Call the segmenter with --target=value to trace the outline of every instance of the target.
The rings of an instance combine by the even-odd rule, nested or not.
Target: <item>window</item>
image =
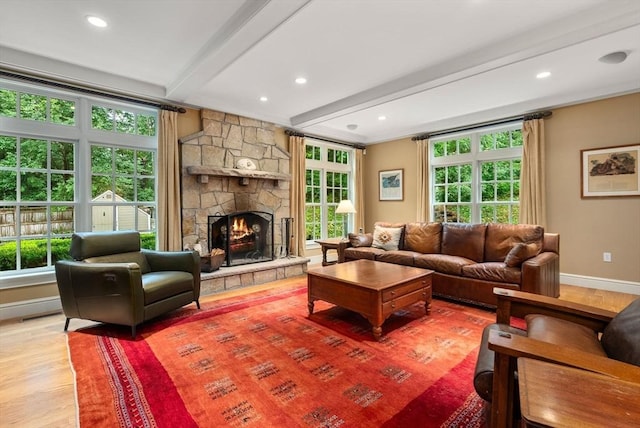
[[[520,175],[522,152],[522,134],[519,123],[506,128],[477,130],[476,132],[462,135],[448,136],[432,140],[430,153],[431,175],[432,220],[440,222],[484,222],[519,223],[519,211]]]
[[[71,234],[75,231],[117,230],[138,229],[143,235],[143,246],[155,249],[157,110],[128,105],[0,79],[0,277],[17,279],[27,273],[51,276],[53,266],[57,260],[68,257]]]
[[[308,244],[319,239],[345,236],[348,226],[345,221],[344,215],[336,214],[335,211],[340,201],[352,198],[353,156],[353,150],[324,143],[319,141],[307,139],[305,147],[306,153],[306,184],[305,221],[306,239]]]

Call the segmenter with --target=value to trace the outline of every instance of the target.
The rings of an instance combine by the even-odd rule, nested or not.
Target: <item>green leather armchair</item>
[[[57,283],[66,320],[64,330],[68,329],[70,318],[79,318],[108,323],[131,326],[132,337],[136,337],[136,326],[146,321],[195,301],[199,310],[200,280],[200,258],[198,253],[184,251],[164,252],[141,249],[139,232],[134,231],[73,233],[70,250],[73,261],[58,261],[55,266]]]

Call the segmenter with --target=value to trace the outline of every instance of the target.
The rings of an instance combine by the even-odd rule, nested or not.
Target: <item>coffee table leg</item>
[[[381,339],[382,335],[382,330],[381,326],[376,326],[374,325],[372,329],[373,335],[375,340],[378,341]]]
[[[309,301],[308,304],[308,311],[310,315],[313,314],[314,308],[314,301]]]
[[[432,302],[430,300],[425,302],[425,307],[426,313],[427,315],[431,314],[431,304]]]

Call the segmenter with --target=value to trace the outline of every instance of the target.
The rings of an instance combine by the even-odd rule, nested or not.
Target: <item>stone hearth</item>
[[[226,215],[241,211],[261,211],[273,214],[274,234],[274,256],[278,257],[282,245],[281,230],[281,220],[290,216],[290,154],[275,142],[275,124],[206,109],[201,111],[202,131],[180,139],[181,159],[181,194],[183,245],[192,245],[198,240],[205,249],[209,248],[208,235],[208,215]],[[299,275],[306,272],[307,258],[287,258],[273,261],[233,267],[225,267],[213,273],[203,273],[203,295]],[[249,159],[258,167],[254,172],[236,169],[237,161],[244,158]]]
[[[210,273],[201,273],[201,294],[205,295],[218,293],[224,291],[232,290],[254,285],[262,284],[282,279],[303,275],[307,272],[307,267],[308,259],[302,257],[280,258],[272,261],[231,267],[222,267],[218,270]]]

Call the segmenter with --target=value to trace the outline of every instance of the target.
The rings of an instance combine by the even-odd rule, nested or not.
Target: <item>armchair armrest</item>
[[[585,370],[632,382],[640,383],[640,367],[609,358],[572,348],[568,348],[522,336],[495,330],[489,333],[488,347],[497,353],[515,358],[524,357],[560,364]]]
[[[55,266],[57,282],[64,311],[67,318],[77,317],[121,324],[135,325],[143,321],[144,295],[142,285],[142,275],[138,263],[89,263],[63,260],[57,262]]]
[[[142,251],[145,256],[150,267],[151,271],[182,271],[191,273],[193,276],[194,294],[194,298],[197,302],[200,296],[201,280],[200,256],[198,252],[194,251],[157,251],[142,249]]]
[[[157,251],[143,249],[141,250],[146,258],[152,271],[183,271],[193,273],[200,272],[200,257],[198,253],[194,251]]]
[[[602,332],[607,325],[618,313],[576,303],[560,300],[556,298],[520,291],[498,288],[494,288],[494,293],[497,298],[496,318],[498,323],[509,325],[511,316],[521,318],[529,314],[539,314],[552,316],[586,326],[597,332]]]
[[[573,367],[640,384],[640,367],[636,366],[598,355],[584,352],[573,348],[567,348],[525,337],[496,330],[489,333],[488,348],[495,352],[492,393],[491,426],[502,428],[513,426],[513,396],[515,388],[514,370],[516,369],[516,362],[519,357],[525,357]]]

